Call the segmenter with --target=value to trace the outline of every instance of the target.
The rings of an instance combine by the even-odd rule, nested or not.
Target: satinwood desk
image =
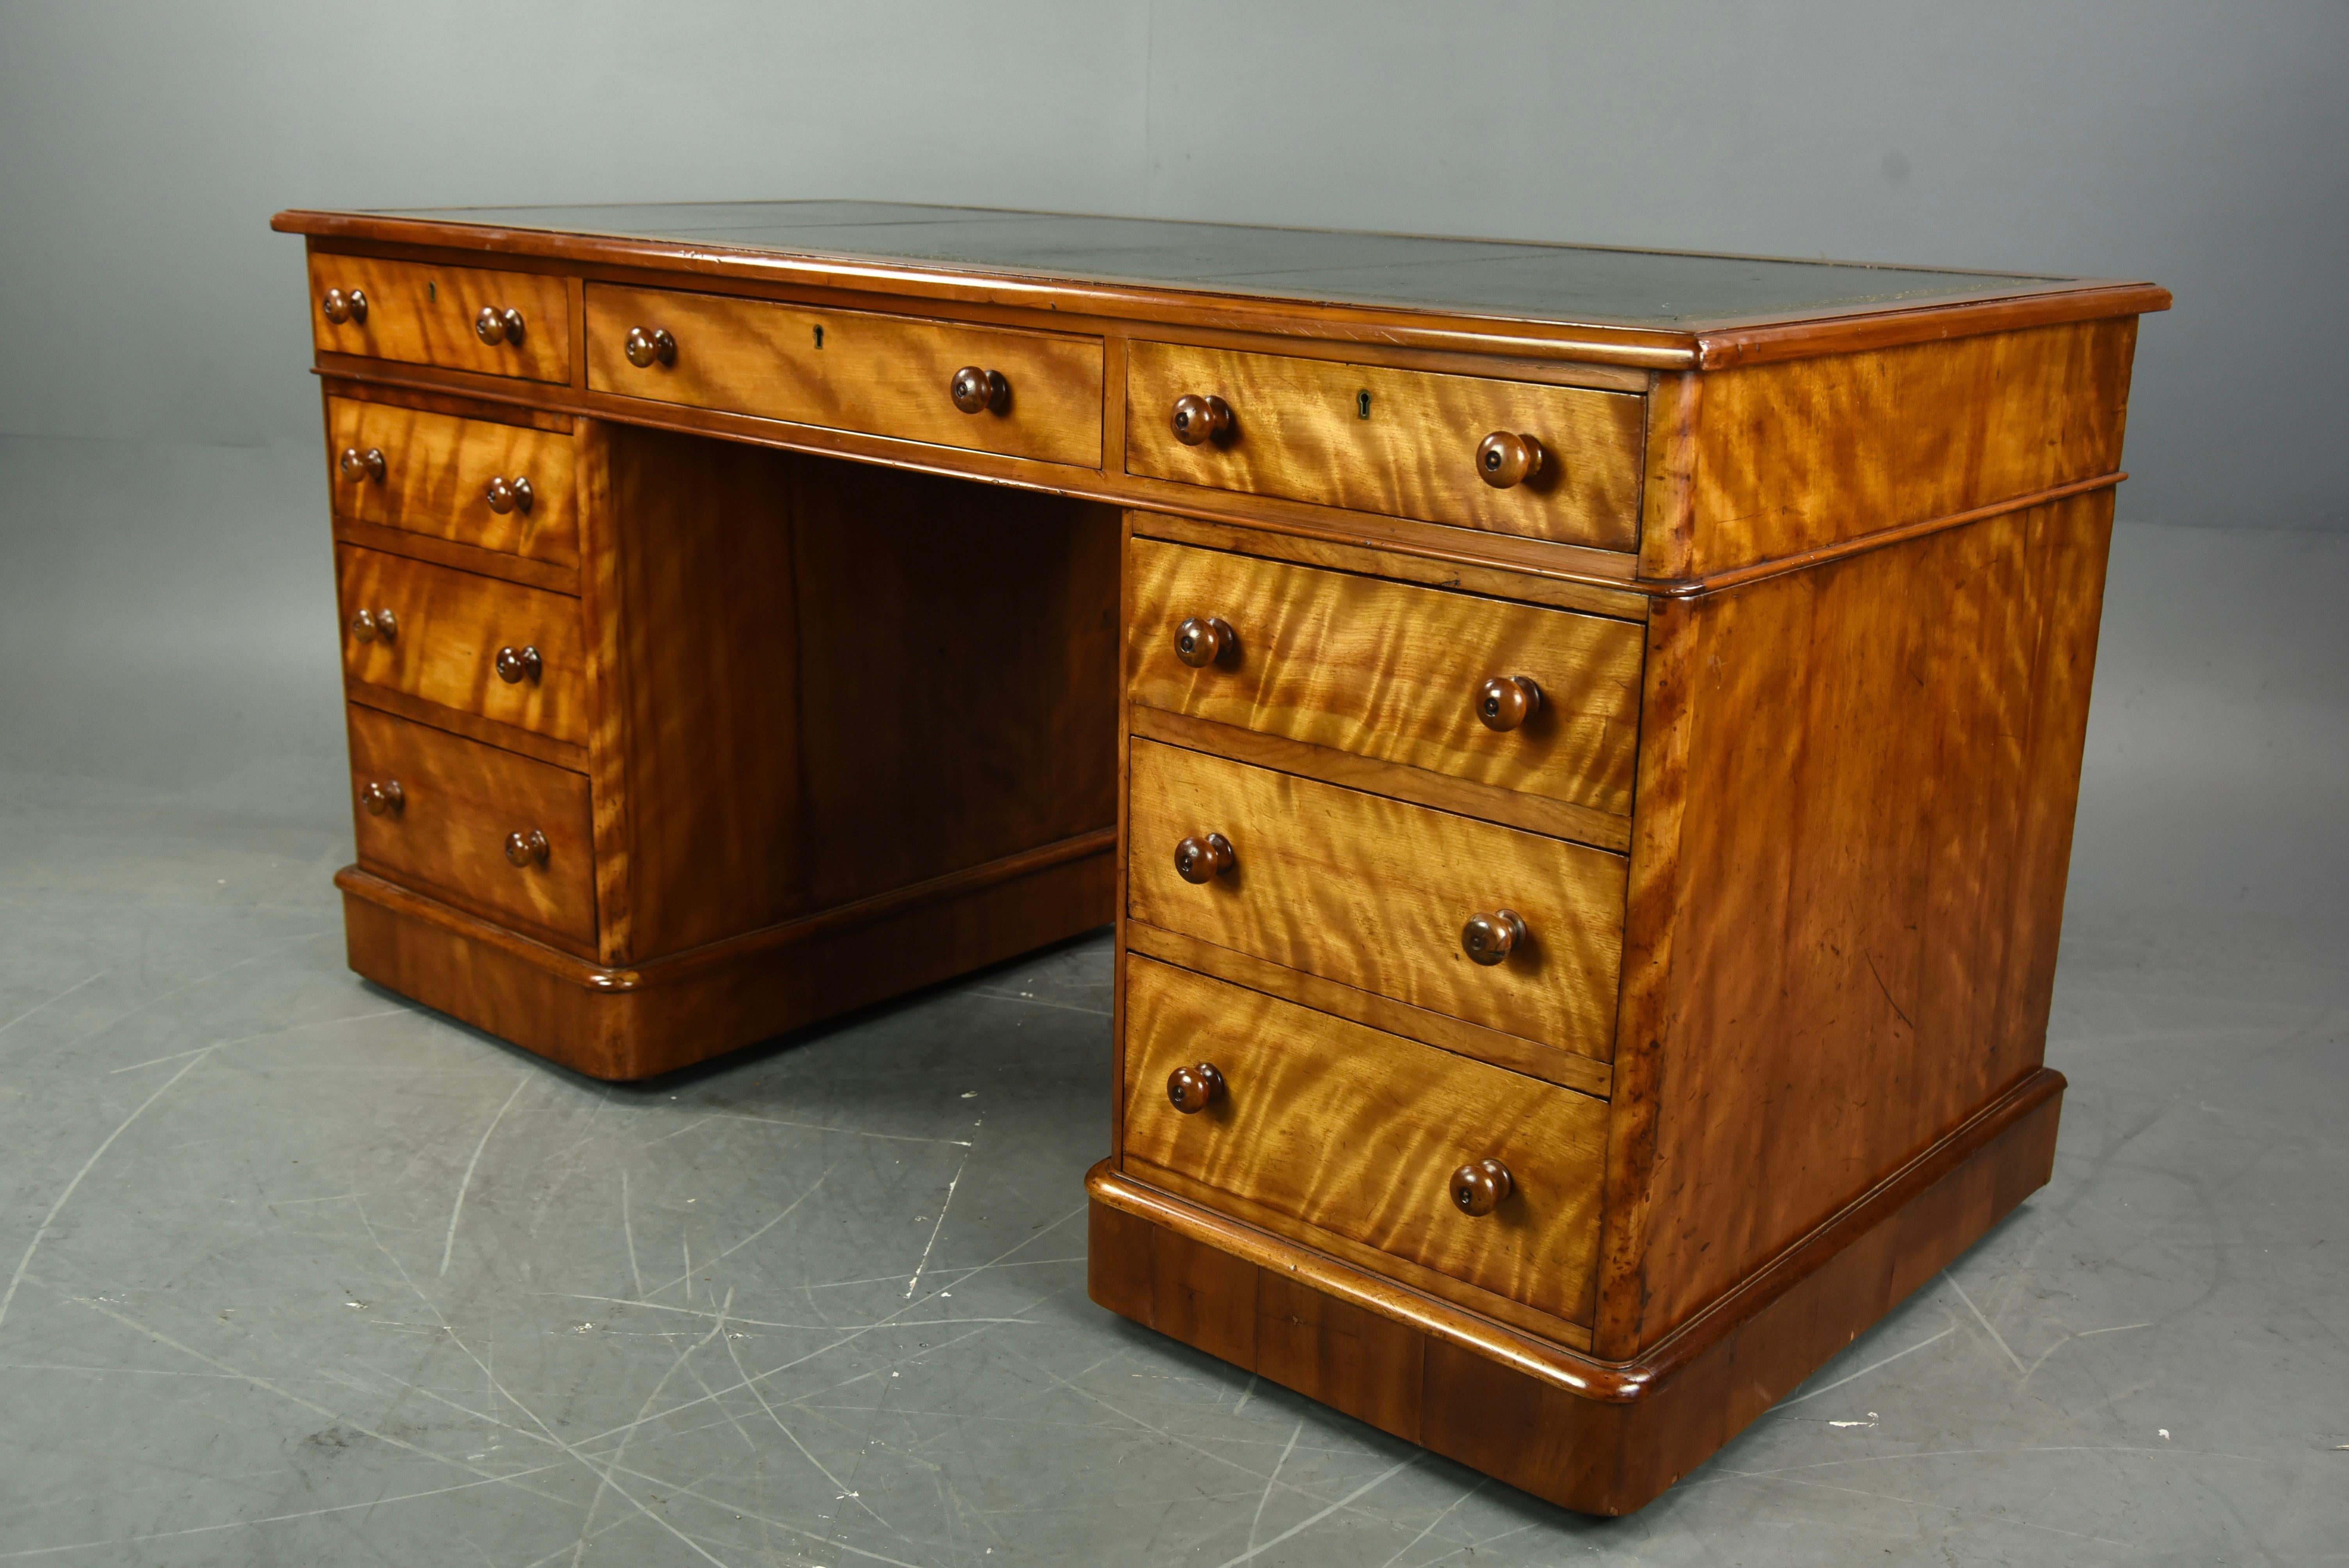
[[[2042,1060],[2137,318],[2168,297],[2140,284],[836,201],[385,213],[287,211],[275,227],[308,236],[309,312],[325,397],[359,862],[340,874],[354,969],[585,1073],[651,1075],[1114,921],[1118,954],[1112,1154],[1092,1172],[1091,1288],[1100,1304],[1546,1497],[1602,1513],[1633,1510],[1687,1471],[2047,1180],[2063,1082]]]

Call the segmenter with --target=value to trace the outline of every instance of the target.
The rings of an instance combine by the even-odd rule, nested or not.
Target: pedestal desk
[[[1117,939],[1112,1154],[1091,1172],[1090,1289],[1101,1305],[1547,1498],[1600,1513],[1633,1510],[1687,1471],[2047,1180],[2063,1083],[2042,1061],[2137,317],[2168,302],[2150,284],[836,201],[389,213],[287,211],[274,226],[308,236],[309,310],[325,407],[359,861],[340,874],[353,969],[583,1073],[643,1078],[1112,922]]]

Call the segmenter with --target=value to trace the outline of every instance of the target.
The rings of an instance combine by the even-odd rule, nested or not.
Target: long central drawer
[[[1528,1039],[1604,1058],[1611,1057],[1624,914],[1626,861],[1613,853],[1135,738],[1129,752],[1129,916],[1135,920]],[[1463,928],[1471,918],[1506,910],[1522,919],[1527,937],[1502,964],[1473,963],[1463,949]],[[1230,868],[1196,885],[1177,872],[1178,846],[1218,834],[1234,851]]]
[[[1102,348],[1099,340],[856,311],[830,311],[761,300],[590,284],[585,291],[589,385],[594,391],[1095,469],[1102,467]],[[952,384],[966,366],[999,378],[999,395],[968,412],[955,402]],[[659,348],[629,357],[631,333]]]

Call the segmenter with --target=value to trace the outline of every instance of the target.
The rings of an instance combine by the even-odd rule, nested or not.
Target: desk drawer
[[[1644,400],[1640,396],[1137,341],[1128,351],[1127,471],[1201,486],[1621,551],[1637,547]],[[1508,489],[1495,489],[1478,472],[1479,445],[1495,431],[1534,436],[1545,451],[1542,466],[1533,477]],[[1196,446],[1180,442],[1171,424],[1175,403],[1185,397],[1219,397],[1231,413],[1228,430]]]
[[[1287,966],[1536,1041],[1604,1059],[1610,1057],[1627,881],[1623,856],[1139,738],[1129,741],[1129,913],[1133,918]],[[1523,919],[1528,939],[1497,965],[1473,963],[1463,951],[1463,925],[1505,908]],[[1175,864],[1177,844],[1219,833],[1234,850],[1234,864],[1199,886],[1184,880]]]
[[[573,370],[568,286],[563,276],[446,266],[315,253],[309,258],[314,345],[319,350],[547,382],[568,383]],[[484,310],[497,314],[497,341],[485,341],[479,324]],[[516,315],[523,325],[519,343],[508,325]],[[364,312],[350,304],[354,290],[365,296]]]
[[[1137,538],[1129,552],[1129,696],[1139,704],[1629,816],[1631,805],[1645,634],[1640,625]],[[1507,731],[1491,728],[1476,711],[1481,688],[1488,679],[1531,678],[1541,695],[1533,714]],[[1237,647],[1197,668],[1185,662],[1177,643],[1185,621],[1218,619],[1237,634]]]
[[[587,740],[586,680],[578,602],[569,596],[345,544],[336,550],[344,662],[347,677],[576,744]],[[386,609],[393,614],[392,635],[382,635],[379,619]]]
[[[576,568],[578,549],[571,438],[562,434],[332,397],[327,401],[327,459],[336,515],[559,565]]]
[[[725,296],[590,284],[586,295],[589,387],[595,391],[947,447],[1097,469],[1102,466],[1102,348],[1098,339],[984,327],[865,312],[834,311]],[[997,406],[967,413],[955,403],[950,385],[966,366],[998,373],[1004,386]],[[672,349],[641,367],[627,357],[629,334],[667,332]]]
[[[523,926],[592,951],[595,934],[590,793],[585,777],[355,704],[347,707],[357,847],[360,865],[388,878],[420,888],[500,922]],[[523,841],[510,856],[509,837],[519,834]],[[543,859],[533,834],[545,841]]]
[[[1607,1118],[1606,1102],[1134,955],[1127,959],[1123,1154],[1134,1173],[1148,1181],[1157,1168],[1246,1202],[1256,1222],[1288,1221],[1333,1233],[1572,1322],[1591,1317]],[[1452,1199],[1452,1173],[1483,1160],[1498,1160],[1510,1175],[1510,1193],[1484,1216],[1464,1212]],[[1169,1101],[1170,1074],[1205,1062],[1218,1070],[1222,1092],[1203,1109],[1185,1115]]]

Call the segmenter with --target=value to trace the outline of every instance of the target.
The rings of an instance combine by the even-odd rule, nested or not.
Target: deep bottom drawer
[[[1123,1156],[1143,1181],[1162,1172],[1242,1201],[1239,1216],[1312,1241],[1318,1228],[1573,1323],[1588,1324],[1593,1311],[1607,1102],[1133,954],[1127,957]],[[1464,1213],[1452,1196],[1454,1171],[1490,1159],[1508,1171],[1510,1193],[1485,1215]],[[1169,1101],[1169,1075],[1206,1062],[1221,1074],[1222,1092],[1202,1110],[1185,1114]]]
[[[347,710],[359,863],[378,875],[421,889],[482,915],[592,954],[596,933],[589,784],[584,776],[354,704]]]

